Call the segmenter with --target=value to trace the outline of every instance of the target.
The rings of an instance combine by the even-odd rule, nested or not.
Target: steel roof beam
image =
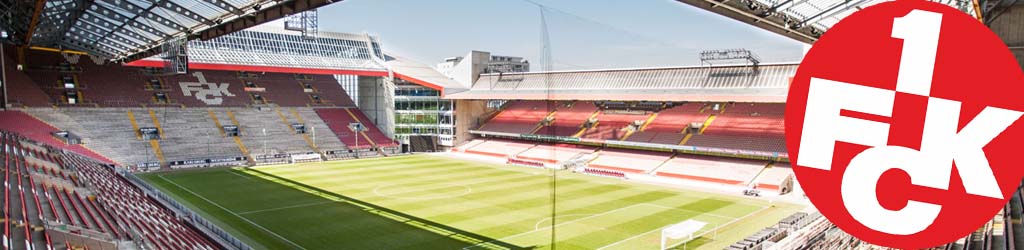
[[[68,1],[58,7],[65,11],[55,13],[50,16],[50,24],[55,26],[58,22],[60,26],[55,28],[57,30],[47,33],[52,33],[49,38],[45,38],[49,42],[58,43],[65,38],[68,32],[83,15],[89,6],[91,6],[91,2],[83,0],[71,0],[73,1]],[[64,21],[61,24],[60,21]]]
[[[24,30],[24,28],[28,27],[31,20],[30,19],[32,15],[32,7],[26,5],[26,1],[16,1],[0,1],[0,13],[4,13],[0,17],[0,26],[4,27],[10,36],[8,39],[15,43],[23,43],[22,37],[29,31]]]
[[[243,11],[238,7],[231,4],[225,1],[219,0],[201,0],[204,2],[208,3],[213,6],[232,13],[236,15],[240,15],[244,14],[244,11]]]
[[[37,43],[44,44],[51,42],[57,42],[62,33],[61,32],[70,18],[73,10],[79,10],[73,6],[78,3],[74,1],[52,1],[48,2],[55,7],[48,8],[41,14],[39,22],[34,29],[32,37],[38,37],[38,39],[31,39]],[[57,4],[53,2],[61,2]],[[68,5],[72,5],[72,7],[68,7]]]
[[[113,35],[106,38],[113,37],[124,43],[129,44],[133,46],[141,46],[145,45],[145,41],[149,41],[144,39],[140,39],[136,37],[131,37],[133,38],[126,37],[126,34],[118,32]],[[97,31],[101,31],[99,27],[87,22],[83,22],[81,26],[86,26],[77,28],[87,28],[88,30]],[[131,39],[139,39],[137,41]],[[101,32],[94,32],[99,33]]]
[[[213,21],[208,19],[205,17],[194,12],[189,9],[174,2],[169,0],[158,1],[153,5],[159,5],[164,9],[193,20],[197,22],[202,23],[208,25],[212,25]]]
[[[28,28],[27,28],[24,40],[26,44],[31,42],[32,37],[38,23],[41,15],[45,7],[46,0],[36,0],[36,5],[35,3],[34,11],[29,24]]]
[[[87,41],[92,39],[91,43],[110,48],[114,50],[119,53],[123,53],[129,51],[130,47],[122,42],[113,40],[111,40],[109,36],[104,36],[102,33],[86,29],[77,28],[73,31],[76,32],[80,35],[89,39],[83,39]]]
[[[337,0],[295,0],[283,2],[272,6],[265,6],[255,13],[251,15],[242,16],[209,28],[200,33],[200,39],[206,40],[221,36],[229,33],[238,31],[264,23],[308,10],[314,9],[331,3],[342,2]]]
[[[123,29],[125,23],[130,23],[131,27],[142,28],[150,28],[149,26],[137,22],[101,6],[95,6],[97,9],[86,14],[86,18],[79,21],[82,22],[87,22],[98,27],[106,28],[105,32],[112,33],[121,29],[122,32],[117,33],[123,33],[141,41],[150,41],[153,39],[143,35],[135,30]],[[164,37],[166,34],[158,32],[155,30],[150,30],[142,29],[156,37]],[[97,14],[107,18],[122,23],[120,24],[116,24],[98,17]]]
[[[868,0],[861,0],[854,4],[850,4],[853,0],[846,0],[841,3],[836,4],[830,7],[825,10],[818,13],[813,16],[806,19],[795,25],[796,28],[798,28],[812,25],[823,19],[830,17],[836,14],[849,9],[853,7],[862,4]],[[845,6],[845,8],[840,9],[838,8]]]
[[[341,0],[287,0],[273,1],[261,0],[253,1],[262,4],[260,9],[253,6],[246,6],[242,7],[236,6],[222,0],[201,0],[216,7],[230,12],[237,15],[232,19],[216,19],[215,24],[200,30],[196,30],[187,38],[192,39],[198,38],[204,40],[210,39],[258,25],[304,11],[317,8],[332,3],[341,2]],[[132,61],[145,58],[160,53],[160,48],[156,46],[168,39],[166,37],[157,41],[158,43],[147,47],[141,52],[131,54],[117,59],[120,61]],[[227,12],[221,17],[230,16]]]
[[[799,20],[781,11],[768,15],[755,10],[766,10],[772,7],[754,2],[742,1],[708,0],[676,0],[676,1],[687,4],[742,22],[791,38],[804,43],[811,44],[817,40],[820,34],[806,28],[796,29],[792,28],[790,24],[795,20]],[[751,7],[750,3],[756,5]]]
[[[92,39],[97,39],[98,35],[90,33],[84,30],[76,29],[68,32],[72,34],[71,36],[65,36],[64,45],[71,44],[75,44],[83,47],[92,48],[91,51],[101,51],[108,54],[116,56],[122,53],[118,49],[106,44],[94,43],[85,43],[84,41]],[[76,39],[72,39],[76,36],[79,37]]]
[[[137,21],[139,16],[156,22],[160,24],[184,33],[188,28],[172,20],[163,17],[153,12],[154,9],[159,7],[154,3],[148,7],[142,7],[125,0],[98,0],[101,2],[112,5],[135,14],[137,16],[130,18]]]

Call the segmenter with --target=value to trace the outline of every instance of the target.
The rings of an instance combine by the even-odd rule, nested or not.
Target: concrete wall
[[[491,113],[495,111],[495,109],[487,107],[487,101],[483,100],[455,100],[455,118],[454,145],[459,145],[474,138],[469,132],[469,130],[475,129],[484,123]]]
[[[393,81],[387,78],[379,77],[368,77],[360,76],[358,80],[358,106],[376,126],[389,137],[394,137],[394,91],[395,87]]]
[[[450,77],[463,86],[472,86],[487,66],[490,61],[490,52],[471,51],[452,69]]]

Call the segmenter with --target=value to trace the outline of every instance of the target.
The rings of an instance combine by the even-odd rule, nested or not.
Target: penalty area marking
[[[454,198],[464,196],[473,192],[472,188],[466,185],[436,183],[438,184],[430,184],[433,185],[443,185],[451,187],[461,187],[463,188],[462,192],[451,194],[426,195],[420,196],[404,196],[392,194],[389,194],[385,192],[381,192],[381,188],[395,187],[393,186],[405,185],[403,184],[387,184],[376,187],[373,191],[377,196],[395,199],[410,200],[418,200],[439,199]]]
[[[499,242],[549,229],[553,227],[557,227],[602,216],[637,207],[645,206],[668,210],[674,210],[694,214],[697,216],[703,215],[726,219],[733,219],[733,222],[741,220],[768,208],[770,207],[764,207],[760,210],[751,213],[745,216],[739,218],[697,211],[678,208],[649,203],[637,203],[631,205],[595,214],[563,222],[558,223],[552,226],[550,225],[521,233],[497,239],[491,241],[483,242],[462,248],[464,250],[479,248],[480,246],[495,242]],[[601,248],[604,248],[648,234],[663,229],[659,228],[652,231],[643,233],[633,237],[612,244]],[[550,217],[542,219],[537,223],[550,219]]]
[[[772,207],[770,206],[765,206],[758,210],[743,216],[735,218],[727,223],[720,225],[696,235],[695,235],[690,239],[696,239],[702,237],[707,234],[728,226],[752,216],[760,213]],[[636,235],[632,237],[619,241],[613,243],[602,247],[595,250],[603,250],[608,248],[640,237],[646,235],[657,232],[666,228],[673,225],[668,225],[640,234]],[[689,210],[680,209],[679,210],[687,211]],[[711,213],[706,215],[712,215]]]
[[[514,238],[552,228],[573,223],[579,221],[597,217],[604,215],[613,213],[638,206],[642,206],[647,203],[643,203],[641,204],[635,204],[628,206],[606,211],[588,216],[564,222],[558,223],[552,226],[546,226],[538,229],[532,230],[509,236],[489,241],[483,242],[462,248],[463,250],[472,249],[482,245],[485,245],[490,243],[503,241],[509,239]]]
[[[536,223],[535,224],[535,230],[540,230],[543,222],[551,220],[553,218],[573,217],[574,216],[586,216],[595,215],[593,214],[586,214],[580,213],[582,214],[572,214],[558,215],[553,217],[549,217],[541,219]]]

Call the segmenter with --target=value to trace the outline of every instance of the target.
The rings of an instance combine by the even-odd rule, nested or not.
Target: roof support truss
[[[148,7],[143,7],[132,3],[126,0],[98,0],[129,12],[137,16],[131,18],[132,20],[136,20],[140,17],[150,20],[164,26],[183,32],[188,30],[188,28],[182,25],[177,22],[153,13],[152,11],[159,6],[155,5],[163,1],[158,2]]]

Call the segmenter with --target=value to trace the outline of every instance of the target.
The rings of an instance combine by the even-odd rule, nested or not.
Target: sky
[[[749,49],[759,56],[763,62],[795,62],[801,59],[803,44],[796,41],[680,2],[666,0],[381,0],[345,0],[318,9],[320,31],[366,33],[379,36],[384,50],[390,53],[432,66],[447,57],[462,56],[473,50],[486,51],[496,55],[521,56],[530,59],[532,70],[540,70],[541,40],[541,7],[532,3],[542,4],[549,35],[553,69],[560,70],[699,65],[698,53],[703,50],[741,48]],[[281,22],[269,24],[280,26]]]

